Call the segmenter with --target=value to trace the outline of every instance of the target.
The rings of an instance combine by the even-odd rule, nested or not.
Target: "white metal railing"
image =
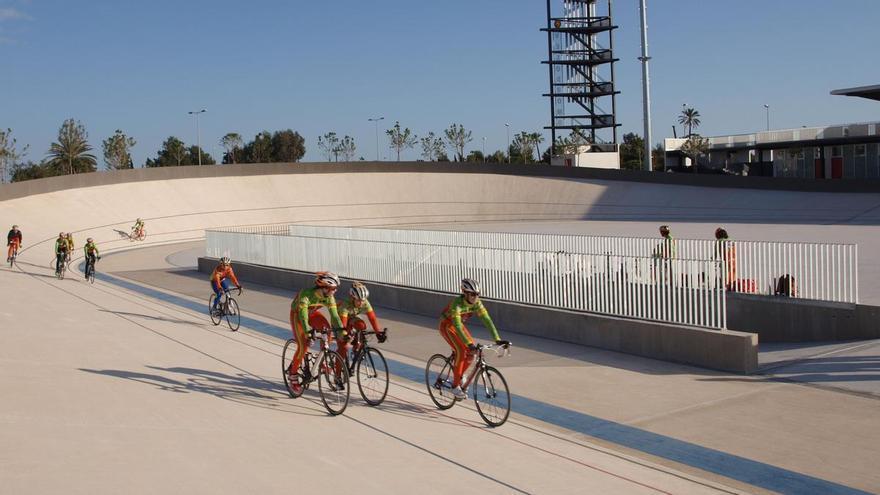
[[[719,241],[702,239],[676,239],[670,244],[658,238],[488,232],[441,231],[323,226],[291,225],[288,232],[293,235],[482,248],[493,248],[581,254],[609,254],[639,257],[670,257],[674,259],[723,260],[727,271],[726,284],[731,291],[768,295],[776,295],[780,279],[788,275],[786,295],[799,298],[852,303],[858,303],[858,250],[855,244],[809,243],[749,241]]]
[[[584,253],[408,242],[404,240],[362,239],[329,234],[336,231],[331,227],[321,235],[307,235],[304,228],[298,234],[258,233],[233,229],[207,231],[207,254],[214,257],[229,256],[238,261],[304,271],[333,270],[347,277],[444,292],[456,292],[462,276],[470,276],[481,280],[487,298],[534,305],[713,328],[726,328],[726,308],[724,263],[717,260],[667,259],[617,254]],[[364,235],[379,235],[376,231]]]

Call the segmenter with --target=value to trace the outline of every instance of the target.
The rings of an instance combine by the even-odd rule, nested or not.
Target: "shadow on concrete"
[[[144,314],[100,309],[99,311],[116,315],[130,317],[146,319],[156,321],[163,321],[165,322],[183,324],[193,326],[201,326],[204,322],[201,323],[182,319],[170,318]]]
[[[292,402],[282,385],[274,383],[266,379],[242,373],[231,375],[207,370],[179,367],[166,368],[151,366],[145,366],[162,374],[154,374],[125,370],[99,370],[80,368],[84,372],[120,378],[152,386],[164,391],[176,393],[203,393],[244,405],[282,412],[320,416],[327,415],[316,393],[314,398],[303,396],[307,401]],[[181,378],[169,378],[167,374],[185,375]],[[306,407],[310,404],[319,408]]]

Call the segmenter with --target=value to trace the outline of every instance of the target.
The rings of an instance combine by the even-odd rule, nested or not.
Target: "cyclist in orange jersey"
[[[480,298],[480,286],[477,281],[469,278],[464,278],[461,282],[461,288],[462,294],[451,301],[443,311],[439,327],[440,333],[453,350],[455,359],[453,370],[453,385],[452,393],[457,401],[468,398],[466,394],[461,388],[461,380],[464,373],[471,363],[476,347],[472,336],[464,324],[472,315],[476,314],[491,333],[497,345],[504,346],[509,346],[509,342],[501,339],[495,326]]]
[[[225,292],[229,290],[229,285],[230,279],[237,289],[241,289],[241,285],[237,279],[231,265],[231,259],[225,256],[220,259],[218,266],[213,271],[211,277],[211,285],[215,295],[212,307],[212,312],[218,311],[218,307],[222,296]]]

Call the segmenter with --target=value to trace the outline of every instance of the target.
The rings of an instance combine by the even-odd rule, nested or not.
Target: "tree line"
[[[552,154],[578,153],[582,145],[590,143],[577,129],[541,151],[544,138],[539,132],[521,131],[515,134],[506,150],[497,150],[484,156],[482,150],[466,150],[473,141],[473,132],[454,122],[438,135],[432,131],[420,137],[398,121],[385,132],[389,147],[399,162],[401,153],[418,147],[422,161],[445,161],[503,163],[549,163]],[[93,172],[98,169],[98,158],[88,140],[88,132],[80,121],[67,118],[60,127],[57,139],[50,146],[44,159],[38,162],[23,160],[29,150],[28,145],[20,148],[10,129],[0,130],[0,177],[18,181],[60,175]],[[265,130],[246,141],[239,133],[231,132],[221,138],[220,143],[224,150],[220,163],[227,164],[246,163],[299,162],[306,153],[305,139],[297,131],[286,129],[272,132]],[[182,166],[199,164],[210,165],[216,164],[215,158],[195,145],[188,145],[176,136],[168,136],[154,156],[146,159],[144,167]],[[101,151],[104,165],[107,170],[129,169],[134,167],[131,152],[137,141],[119,129],[102,141]],[[328,161],[352,161],[358,153],[354,138],[348,135],[340,137],[334,130],[317,137],[317,145]],[[636,134],[626,133],[620,147],[621,168],[640,169],[643,162],[643,139]],[[699,113],[691,109],[682,116],[682,124],[687,124],[690,139],[697,137],[691,130],[699,125]],[[662,169],[662,147],[658,144],[653,151],[655,163]]]

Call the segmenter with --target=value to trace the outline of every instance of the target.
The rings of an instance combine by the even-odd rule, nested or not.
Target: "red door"
[[[815,159],[815,178],[820,179],[825,178],[825,167],[823,159],[819,158],[820,159]]]
[[[843,177],[843,157],[832,157],[832,179],[838,179]]]

